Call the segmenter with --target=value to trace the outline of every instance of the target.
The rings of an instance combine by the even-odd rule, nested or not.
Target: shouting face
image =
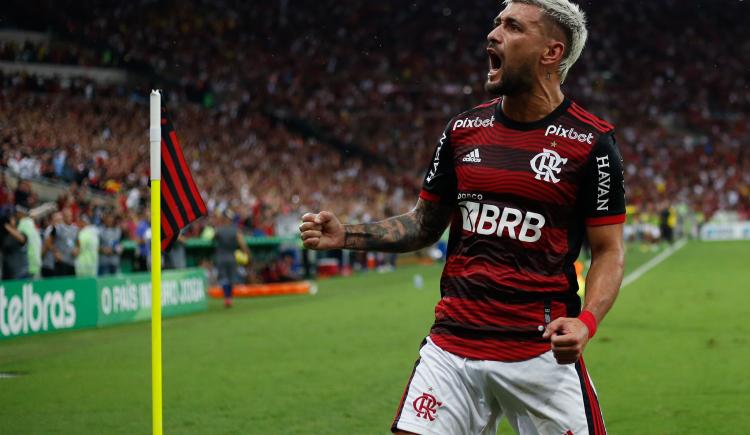
[[[501,12],[494,20],[494,27],[487,37],[488,43],[487,50],[489,62],[489,69],[485,86],[486,91],[494,95],[502,95],[511,96],[530,91],[540,71],[541,64],[540,60],[547,54],[550,47],[550,23],[540,8],[526,4],[512,3]]]

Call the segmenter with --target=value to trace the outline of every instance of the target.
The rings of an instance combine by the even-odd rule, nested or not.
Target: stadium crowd
[[[142,4],[138,2],[97,8],[67,17],[64,26],[112,48],[124,58],[141,60],[162,76],[175,77],[189,89],[205,89],[216,98],[219,112],[236,112],[239,107],[285,111],[323,128],[344,141],[374,152],[400,171],[418,179],[449,116],[484,99],[481,88],[485,71],[484,37],[498,6],[491,2],[346,2],[324,0],[311,9],[282,1],[262,8],[241,1]],[[742,17],[747,7],[742,2],[714,3],[702,1],[685,4],[673,0],[635,4],[630,1],[582,2],[590,17],[590,39],[565,91],[620,127],[620,146],[628,166],[629,202],[645,206],[666,201],[687,202],[707,216],[722,208],[748,213],[749,202],[748,155],[739,144],[748,140],[746,113],[750,112],[749,74],[745,65],[750,57],[750,42],[742,36]],[[684,174],[685,162],[693,162],[694,172]],[[681,49],[686,39],[691,41],[690,51]]]
[[[59,2],[38,0],[19,3],[10,22],[34,30],[42,21],[69,40],[48,56],[46,45],[2,46],[0,58],[18,61],[149,67],[154,81],[167,89],[167,105],[210,210],[234,210],[248,234],[272,235],[277,217],[325,207],[340,212],[345,220],[371,220],[407,210],[413,203],[439,133],[450,117],[487,99],[482,90],[486,62],[483,41],[498,8],[495,2],[448,1],[411,3],[320,0],[313,8],[285,1],[259,5],[236,0],[103,3],[65,1],[67,14],[58,14]],[[750,135],[746,114],[750,112],[750,40],[742,37],[744,3],[676,2],[623,2],[581,2],[590,19],[590,42],[563,89],[583,105],[618,126],[618,142],[625,161],[629,204],[652,215],[679,203],[709,219],[717,210],[729,210],[750,218]],[[49,177],[111,193],[119,217],[128,219],[141,213],[147,194],[146,97],[149,84],[105,86],[85,79],[45,79],[21,74],[3,75],[0,102],[2,165],[24,178]],[[279,121],[279,117],[300,121],[348,145],[346,151]],[[360,156],[355,150],[364,150],[375,157]]]
[[[400,209],[412,200],[399,193],[418,185],[415,180],[392,173],[385,165],[370,165],[364,159],[347,157],[314,139],[306,139],[259,114],[241,111],[232,116],[218,112],[212,113],[196,105],[176,103],[171,111],[179,137],[187,140],[186,153],[210,209],[222,211],[230,207],[245,220],[252,218],[252,230],[272,235],[275,216],[322,205],[339,209],[356,218],[370,219],[371,210]],[[23,178],[48,177],[112,193],[118,197],[117,204],[123,210],[138,209],[145,205],[148,179],[148,151],[143,145],[143,133],[147,120],[133,115],[146,108],[135,94],[126,95],[123,90],[105,88],[106,92],[100,92],[93,82],[75,81],[65,86],[35,77],[8,76],[0,78],[3,82],[3,95],[0,101],[0,113],[7,127],[2,131],[2,164]],[[279,167],[284,168],[284,182],[280,182]],[[213,122],[205,122],[208,114]]]
[[[9,61],[31,63],[42,63],[64,65],[74,65],[88,67],[111,67],[118,66],[111,50],[105,50],[100,53],[95,50],[74,44],[53,44],[49,40],[33,41],[2,40],[0,44],[0,61]]]

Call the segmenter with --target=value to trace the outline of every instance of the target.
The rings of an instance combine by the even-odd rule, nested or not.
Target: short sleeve
[[[456,197],[457,187],[457,182],[450,139],[450,127],[451,123],[449,123],[439,140],[425,176],[420,194],[421,199],[434,202],[454,201]]]
[[[585,223],[589,226],[619,224],[625,222],[625,189],[622,157],[617,147],[613,133],[607,133],[599,138],[585,169],[585,173],[581,190],[583,205],[585,209]]]

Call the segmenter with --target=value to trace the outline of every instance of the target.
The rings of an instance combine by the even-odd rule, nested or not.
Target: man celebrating
[[[595,390],[580,355],[616,298],[622,278],[624,251],[622,237],[625,208],[622,163],[610,124],[589,113],[563,95],[560,86],[583,49],[587,35],[584,13],[568,0],[507,0],[488,37],[489,72],[485,89],[498,97],[452,119],[441,137],[427,171],[419,201],[411,212],[376,223],[343,226],[330,211],[304,215],[300,230],[305,246],[312,249],[356,249],[401,252],[419,249],[435,242],[450,223],[448,254],[441,280],[441,299],[435,310],[436,318],[402,398],[391,430],[396,433],[435,434],[495,434],[501,417],[505,416],[519,434],[606,434]],[[574,264],[585,236],[593,251],[582,310]]]

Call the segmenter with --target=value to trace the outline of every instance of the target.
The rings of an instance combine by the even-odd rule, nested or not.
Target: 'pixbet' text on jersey
[[[528,123],[517,122],[504,116],[499,98],[457,116],[449,123],[440,139],[420,195],[423,200],[445,202],[454,207],[445,266],[441,279],[442,297],[435,310],[436,318],[429,337],[441,348],[462,357],[489,360],[514,361],[532,358],[549,350],[549,341],[540,337],[549,319],[576,316],[581,308],[574,265],[588,226],[618,224],[624,221],[625,209],[622,161],[614,139],[614,127],[567,99],[544,119]]]
[[[546,129],[545,136],[552,135],[571,139],[575,140],[589,144],[593,144],[594,134],[592,133],[579,133],[572,127],[566,129],[561,125],[549,125]]]

